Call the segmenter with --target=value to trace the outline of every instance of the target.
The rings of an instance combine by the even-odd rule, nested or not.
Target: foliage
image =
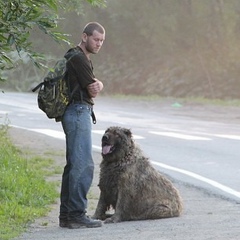
[[[64,14],[65,20],[58,23],[63,31],[70,34],[69,40],[73,42],[79,41],[79,29],[83,27],[83,23],[94,20],[98,21],[103,24],[106,29],[106,40],[100,53],[93,57],[96,76],[104,83],[104,93],[121,94],[150,95],[154,94],[164,97],[202,97],[216,99],[240,99],[240,82],[239,78],[240,72],[240,50],[239,46],[240,28],[240,0],[225,0],[151,0],[151,4],[146,0],[142,0],[140,5],[138,0],[115,0],[107,1],[107,8],[94,8],[89,2],[76,0],[74,4],[82,4],[79,13],[85,13],[78,15],[73,12]],[[63,49],[54,43],[45,44],[46,40],[35,31],[34,44],[40,49],[55,56],[63,55]],[[29,87],[24,89],[24,85],[30,86],[34,79],[34,74],[23,76],[24,72],[29,73],[29,67],[26,67],[19,75],[11,76],[11,84],[14,89],[29,90]],[[71,0],[61,1],[65,9]],[[19,80],[20,74],[23,77]]]
[[[56,30],[60,19],[59,14],[59,10],[60,8],[67,11],[74,9],[79,13],[81,8],[82,1],[76,0],[69,0],[65,1],[61,0],[16,0],[10,1],[0,0],[0,71],[11,69],[15,67],[17,62],[11,57],[13,52],[17,52],[19,59],[23,58],[27,61],[31,61],[38,67],[42,66],[41,61],[43,59],[43,55],[33,50],[32,42],[30,38],[31,31],[36,28],[38,28],[45,34],[51,37],[56,41],[69,43],[68,38],[69,36]],[[102,0],[86,0],[93,5],[99,6],[105,2]],[[0,80],[3,80],[3,76],[0,75]]]
[[[239,78],[240,70],[239,30],[240,22],[240,1],[236,0],[227,1],[219,0],[152,0],[151,2],[144,0],[139,5],[139,0],[113,0],[108,3],[107,8],[100,11],[96,9],[86,14],[90,19],[95,17],[103,22],[107,32],[105,44],[98,58],[100,66],[98,70],[105,86],[105,91],[113,93],[142,95],[151,94],[157,94],[161,96],[173,96],[177,97],[196,96],[211,98],[240,98],[240,82]]]
[[[0,129],[0,157],[1,161],[0,168],[1,175],[0,176],[0,187],[1,185],[0,194],[0,239],[6,240],[15,237],[23,231],[27,224],[34,220],[34,219],[47,213],[48,209],[46,206],[54,202],[57,196],[58,196],[55,183],[46,182],[44,178],[48,172],[47,170],[52,163],[49,159],[34,158],[28,159],[23,158],[21,152],[17,148],[13,146],[7,135],[7,127],[3,125]]]

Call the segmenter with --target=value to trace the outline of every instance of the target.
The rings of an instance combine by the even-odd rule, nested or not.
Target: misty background
[[[100,52],[96,55],[91,55],[96,77],[104,83],[104,94],[158,95],[162,97],[201,97],[215,99],[240,99],[240,51],[239,47],[240,39],[240,0],[130,0],[108,0],[106,9],[93,7],[87,3],[83,4],[83,14],[79,15],[73,12],[66,14],[60,14],[63,18],[59,24],[59,30],[69,35],[73,46],[79,43],[83,27],[90,21],[98,21],[106,28],[106,39]],[[6,73],[9,79],[4,83],[3,87],[19,91],[28,91],[41,81],[46,71],[38,69],[26,62],[13,71]],[[69,48],[69,45],[60,45],[36,29],[32,34],[33,45],[37,51],[44,53],[49,58],[57,59],[62,57]],[[50,68],[55,64],[51,63]]]

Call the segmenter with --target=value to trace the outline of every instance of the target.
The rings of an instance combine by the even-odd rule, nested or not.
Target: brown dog
[[[99,187],[101,191],[99,201],[93,218],[104,220],[107,223],[133,220],[154,219],[173,217],[179,216],[182,210],[182,203],[178,192],[171,182],[153,168],[149,161],[143,154],[139,147],[133,142],[131,130],[119,127],[110,127],[105,132],[102,138],[102,155],[103,159],[100,166],[100,176]],[[112,207],[116,212],[110,216],[105,213]]]

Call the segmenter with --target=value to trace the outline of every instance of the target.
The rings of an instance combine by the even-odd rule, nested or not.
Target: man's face
[[[86,42],[85,46],[87,51],[90,53],[94,54],[98,53],[98,52],[102,46],[103,43],[105,39],[105,34],[102,34],[95,30],[94,30],[92,35],[90,36],[86,36]]]

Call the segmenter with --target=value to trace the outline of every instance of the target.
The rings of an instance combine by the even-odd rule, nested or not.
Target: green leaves
[[[0,70],[6,70],[15,67],[15,63],[10,56],[12,51],[17,51],[20,57],[22,52],[27,53],[32,60],[35,66],[40,67],[41,65],[41,55],[33,51],[32,50],[32,43],[30,39],[31,32],[37,26],[43,33],[48,35],[59,43],[64,42],[69,44],[68,35],[67,35],[55,30],[57,28],[59,19],[58,11],[60,7],[65,10],[64,4],[66,4],[64,0],[11,0],[13,1],[0,0]],[[87,0],[90,4],[99,6],[105,0]],[[76,4],[80,0],[68,0],[68,10]],[[3,78],[0,72],[0,82]]]
[[[102,6],[106,6],[106,1],[104,0],[87,0],[89,3],[95,6],[101,7]]]

